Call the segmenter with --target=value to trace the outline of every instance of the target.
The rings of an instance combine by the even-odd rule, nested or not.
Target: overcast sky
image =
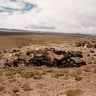
[[[48,31],[56,32],[73,33],[81,33],[92,34],[96,34],[96,0],[0,0],[0,28],[9,28],[33,30]]]

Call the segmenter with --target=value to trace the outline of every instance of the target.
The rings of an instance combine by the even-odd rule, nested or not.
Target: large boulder
[[[86,64],[84,60],[82,58],[78,57],[73,57],[70,59],[74,60],[74,64],[75,63],[77,67],[79,67]]]

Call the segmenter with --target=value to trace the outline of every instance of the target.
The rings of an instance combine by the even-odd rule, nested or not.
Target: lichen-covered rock
[[[73,57],[70,59],[74,60],[74,64],[75,63],[77,67],[79,67],[86,64],[85,63],[85,62],[82,58],[78,57]]]
[[[62,60],[64,56],[63,54],[61,55],[57,55],[55,56],[55,60]]]

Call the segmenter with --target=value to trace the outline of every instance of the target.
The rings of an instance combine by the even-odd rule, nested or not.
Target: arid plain
[[[96,36],[75,35],[71,35],[65,34],[60,35],[36,34],[15,34],[7,35],[3,34],[1,35],[0,36],[0,51],[1,49],[0,56],[0,96],[96,96]]]

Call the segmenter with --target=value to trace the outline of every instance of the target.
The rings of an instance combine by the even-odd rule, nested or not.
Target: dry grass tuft
[[[67,96],[80,96],[82,93],[82,91],[80,90],[67,90],[66,93]]]
[[[20,89],[19,88],[15,88],[12,90],[14,94],[15,93],[16,93],[20,91]]]
[[[84,78],[82,77],[77,77],[79,76],[75,77],[76,82],[77,81],[80,81]]]
[[[3,73],[0,69],[0,76],[4,75],[3,74]]]
[[[0,77],[0,82],[1,84],[4,80],[5,79]]]
[[[87,67],[83,70],[86,72],[92,72],[92,68],[91,67]]]
[[[77,77],[81,75],[82,75],[82,71],[80,70],[76,70],[70,73],[71,78],[72,77]]]
[[[94,68],[93,73],[95,73],[96,75],[96,68]]]
[[[13,78],[15,74],[16,75],[18,73],[24,78],[28,78],[26,79],[33,77],[35,79],[39,79],[43,77],[41,76],[45,73],[43,71],[34,67],[23,67],[21,68],[8,68],[6,72],[6,75],[8,78],[11,77]]]
[[[1,85],[0,87],[0,91],[2,91],[6,88],[5,87]]]
[[[19,71],[19,73],[23,78],[27,78],[27,79],[31,77],[33,77],[35,80],[37,78],[38,79],[42,78],[43,72],[42,71],[35,68],[32,68],[26,67],[25,70]]]
[[[57,79],[61,76],[67,76],[67,75],[69,71],[67,70],[56,68],[58,69],[53,69],[52,73],[52,77],[57,78]]]
[[[22,88],[24,91],[28,91],[32,90],[32,89],[29,84],[30,83],[26,83],[24,84],[23,84]]]
[[[17,81],[15,80],[17,79],[13,78],[8,81],[11,83]]]

